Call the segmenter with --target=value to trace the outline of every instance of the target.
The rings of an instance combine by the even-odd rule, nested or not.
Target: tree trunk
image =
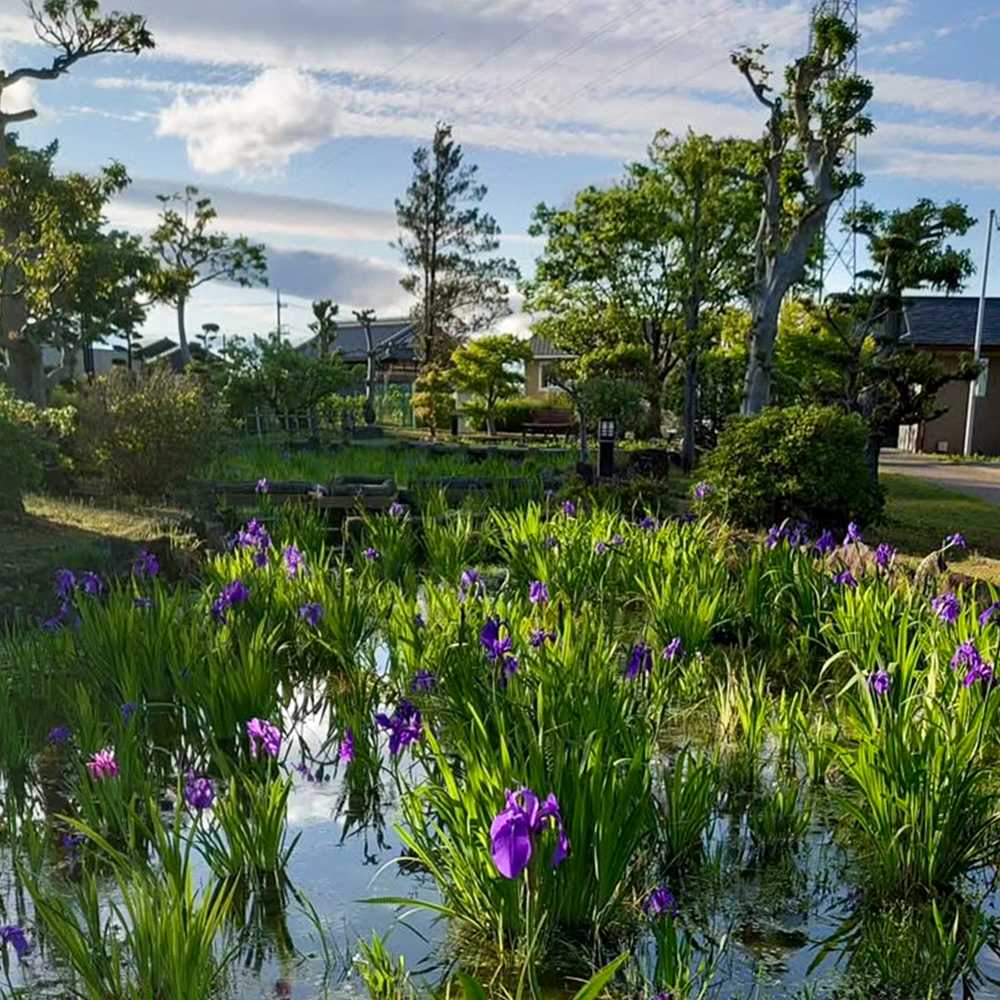
[[[696,422],[698,378],[696,353],[692,350],[687,357],[685,367],[684,392],[684,436],[681,460],[683,470],[688,473],[694,468],[696,457]]]
[[[865,456],[869,477],[873,485],[878,485],[880,453],[884,438],[882,428],[870,426],[865,451]]]
[[[658,386],[656,393],[647,397],[648,408],[646,416],[646,436],[651,439],[657,439],[661,437],[662,431],[662,404],[661,400],[662,392],[662,386]]]
[[[177,307],[178,336],[179,340],[181,365],[184,369],[190,364],[191,358],[187,340],[185,322],[185,314],[186,300],[184,296],[178,297]]]
[[[32,342],[21,338],[8,340],[7,347],[8,366],[6,370],[6,381],[15,395],[42,408],[47,407],[47,382],[45,377],[41,347]]]
[[[375,361],[370,329],[366,328],[366,349],[367,353],[366,360],[367,367],[365,389],[364,416],[366,424],[370,426],[375,423],[374,395],[375,373]]]

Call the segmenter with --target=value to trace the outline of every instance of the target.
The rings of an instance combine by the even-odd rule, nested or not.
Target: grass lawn
[[[957,571],[1000,585],[1000,509],[986,502],[933,485],[911,476],[884,473],[879,478],[886,490],[886,523],[870,531],[871,537],[894,545],[902,554],[917,561],[939,546],[946,535],[956,532],[963,534],[968,541],[968,550],[964,555],[956,551],[949,553],[949,561]]]
[[[53,571],[61,566],[77,571],[91,569],[100,572],[127,565],[143,542],[164,536],[169,530],[165,511],[133,511],[87,502],[33,495],[25,498],[26,517],[13,521],[0,523],[0,620],[19,611],[35,612],[53,610]]]

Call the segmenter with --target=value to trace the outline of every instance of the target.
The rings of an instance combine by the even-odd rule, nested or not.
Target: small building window
[[[552,379],[552,372],[553,362],[539,362],[539,389],[544,391],[557,388],[556,384]]]

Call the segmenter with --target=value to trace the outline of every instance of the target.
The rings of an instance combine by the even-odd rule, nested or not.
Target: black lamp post
[[[598,420],[598,441],[599,459],[598,474],[600,479],[608,479],[613,476],[614,468],[614,445],[617,431],[615,419],[606,417]]]

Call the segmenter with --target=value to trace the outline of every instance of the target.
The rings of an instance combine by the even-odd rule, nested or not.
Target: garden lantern
[[[615,419],[605,417],[598,420],[599,460],[598,476],[602,479],[612,478],[614,467],[614,445],[617,431]]]

